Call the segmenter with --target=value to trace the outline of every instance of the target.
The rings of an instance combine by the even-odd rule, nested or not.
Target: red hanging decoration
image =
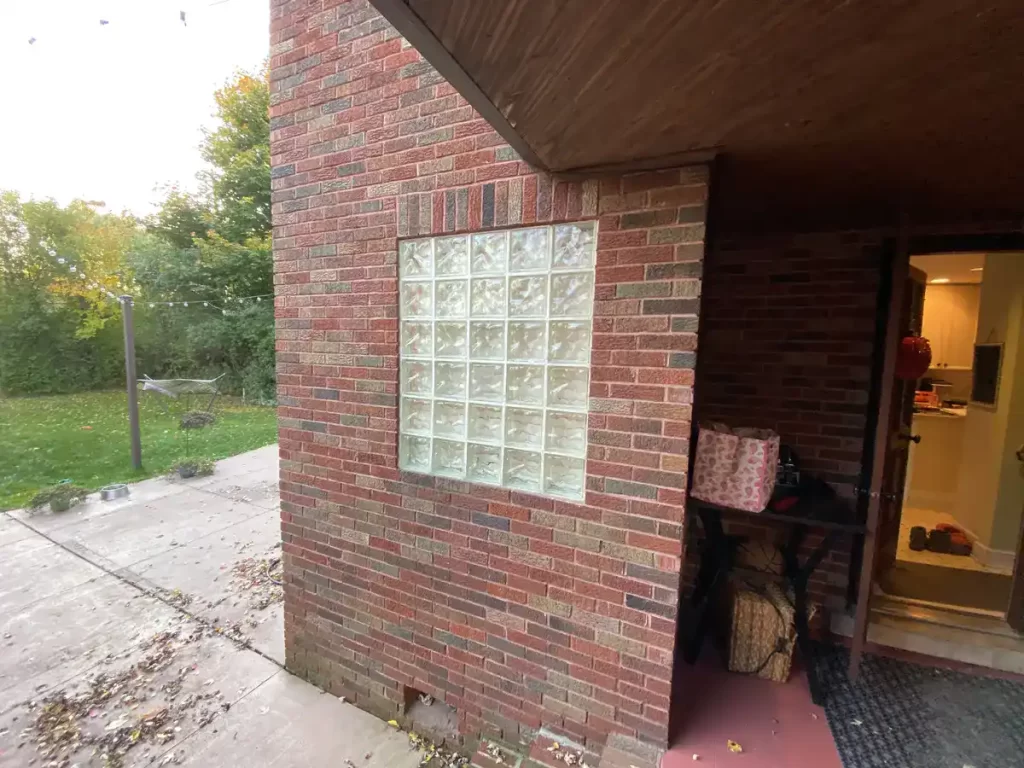
[[[922,377],[929,369],[932,358],[932,354],[929,341],[924,337],[912,335],[906,335],[901,341],[897,357],[895,374],[898,379],[905,380],[915,380]]]

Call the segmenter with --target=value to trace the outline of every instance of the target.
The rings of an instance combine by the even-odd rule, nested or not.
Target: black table
[[[826,695],[816,672],[808,623],[807,585],[815,570],[843,536],[863,534],[867,525],[859,521],[853,508],[847,501],[837,498],[802,499],[786,512],[765,511],[754,513],[690,498],[687,503],[687,511],[699,520],[705,535],[700,551],[700,561],[694,589],[689,601],[690,632],[684,635],[683,660],[691,664],[695,662],[707,630],[708,609],[717,594],[726,587],[729,573],[734,566],[737,550],[747,537],[725,534],[722,522],[723,515],[744,518],[748,522],[773,520],[789,527],[788,539],[779,547],[783,560],[783,576],[792,588],[794,597],[794,618],[798,645],[806,667],[811,695],[815,704],[823,705]],[[825,536],[802,563],[799,556],[801,546],[809,528],[824,530]]]

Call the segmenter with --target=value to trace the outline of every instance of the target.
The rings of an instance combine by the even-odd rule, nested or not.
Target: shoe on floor
[[[911,528],[909,536],[909,546],[912,551],[922,551],[927,549],[927,529],[923,526],[915,526]]]
[[[946,530],[933,529],[928,533],[927,544],[927,549],[932,552],[948,554],[950,552],[952,540],[951,534]]]

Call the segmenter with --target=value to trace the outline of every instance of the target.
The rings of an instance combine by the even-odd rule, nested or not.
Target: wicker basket
[[[789,679],[796,636],[794,619],[795,609],[777,584],[770,583],[758,590],[748,587],[734,586],[731,601],[731,617],[729,629],[729,645],[728,667],[730,671],[752,674],[778,682],[785,682]]]

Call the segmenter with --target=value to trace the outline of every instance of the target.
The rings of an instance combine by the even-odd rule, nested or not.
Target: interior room
[[[914,278],[925,283],[921,335],[931,343],[931,366],[916,388],[895,566],[879,580],[882,590],[891,596],[986,613],[1003,614],[1007,610],[1024,506],[1024,463],[1016,455],[1024,440],[1024,357],[1020,353],[1024,320],[1024,254],[1009,253],[916,255],[910,260]]]

